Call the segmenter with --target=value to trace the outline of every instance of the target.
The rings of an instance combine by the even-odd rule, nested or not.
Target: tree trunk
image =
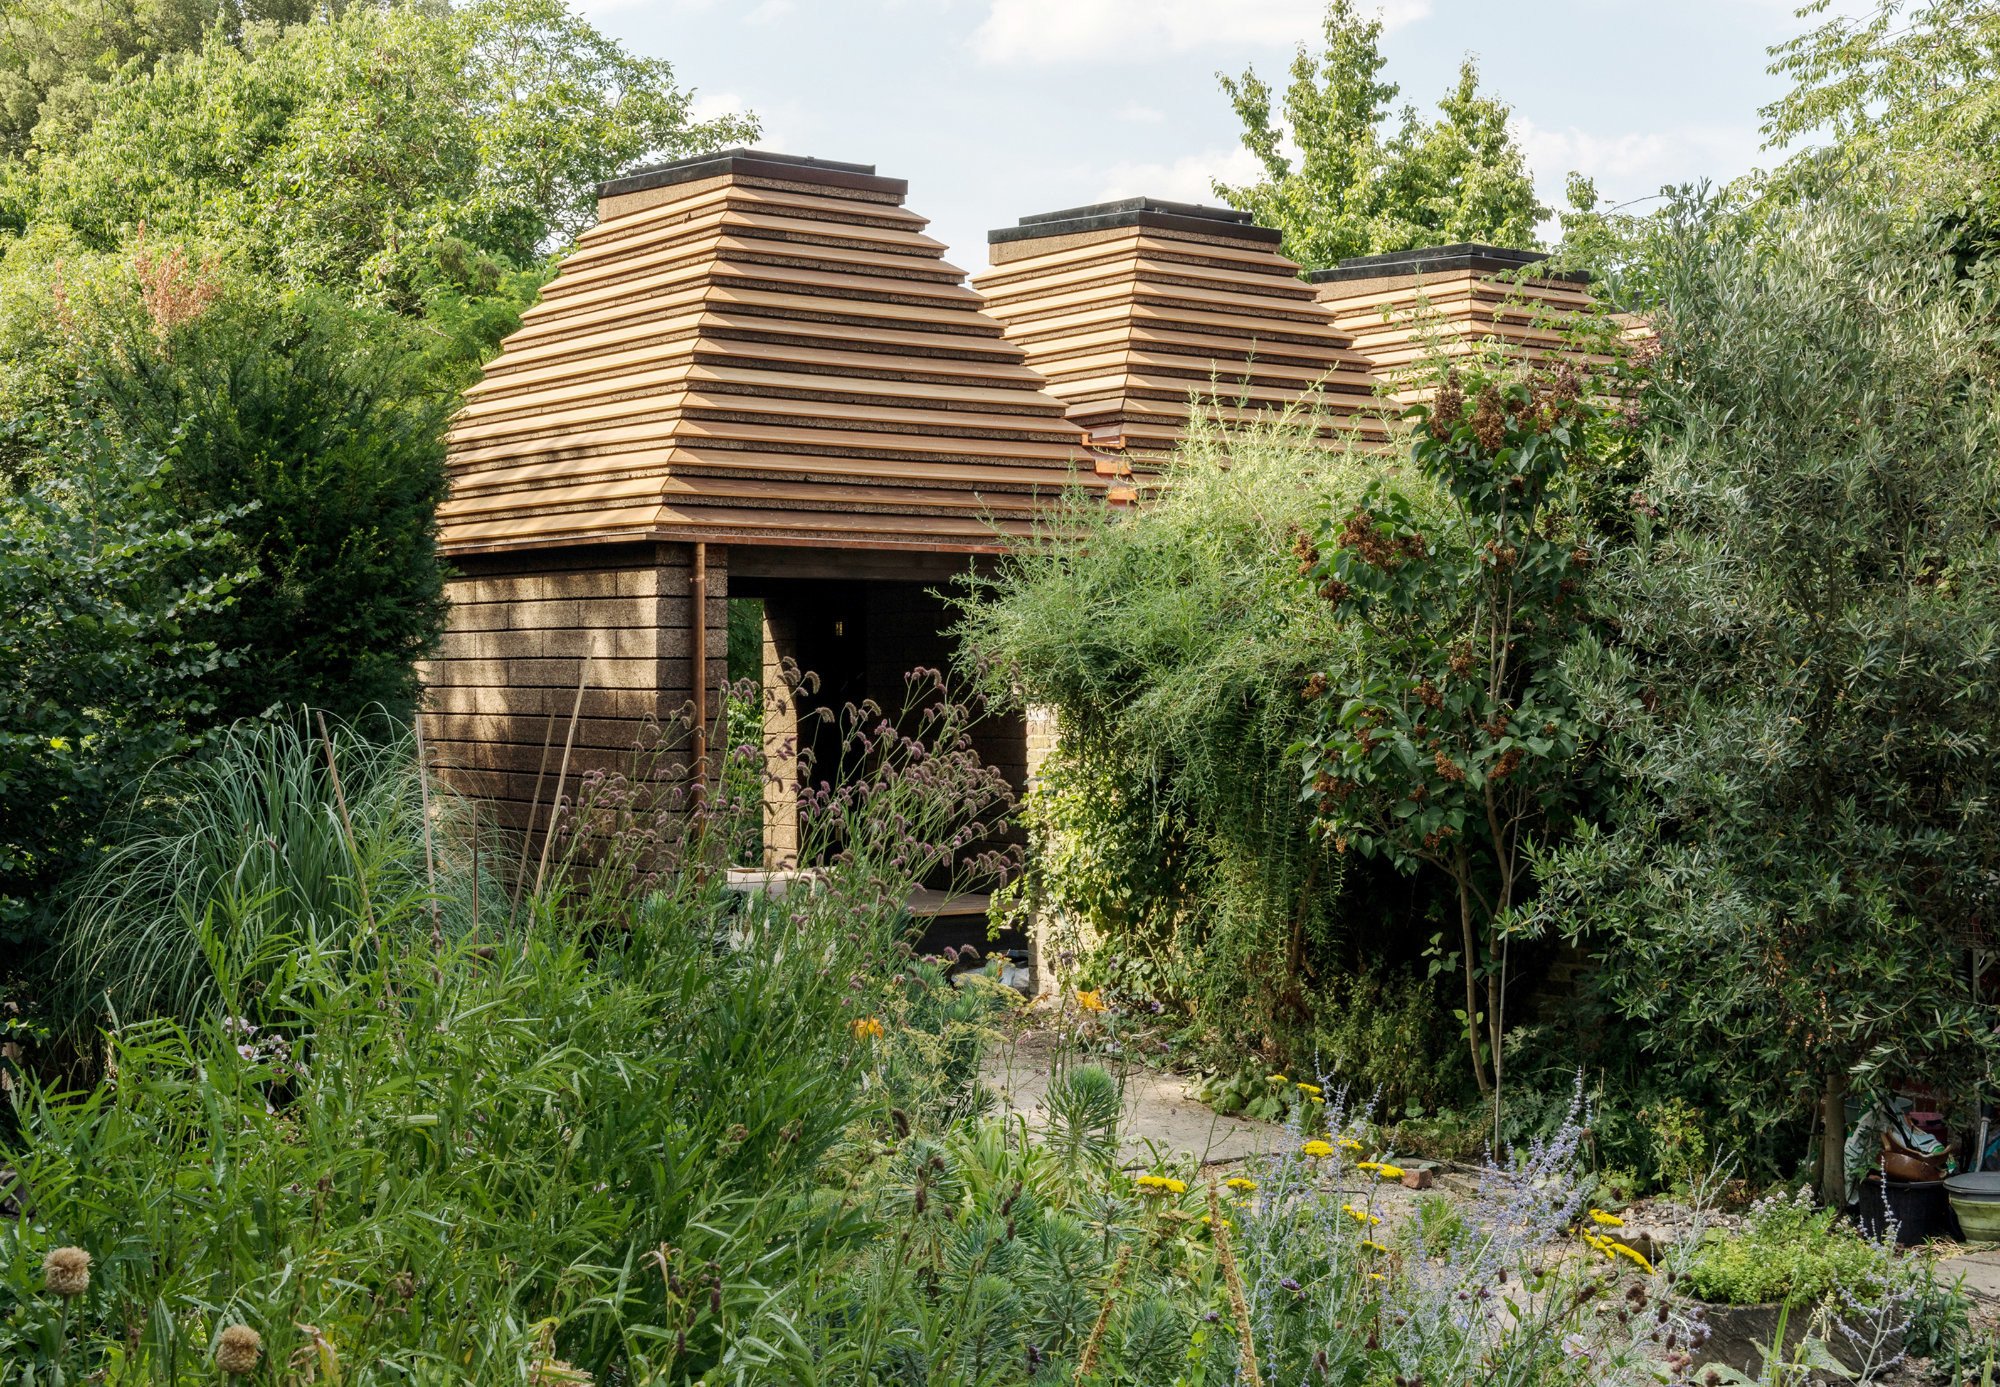
[[[1505,972],[1504,962],[1500,968],[1489,972],[1487,983],[1488,1004],[1487,1012],[1493,1108],[1493,1140],[1495,1153],[1499,1152],[1502,1111],[1503,1060],[1502,1055]],[[1490,936],[1488,942],[1489,959],[1492,952]]]
[[[1474,1075],[1482,1098],[1492,1091],[1480,1053],[1479,998],[1476,972],[1478,957],[1475,941],[1475,930],[1467,864],[1462,847],[1457,854],[1455,875],[1461,910],[1462,958],[1466,1000],[1465,1025]]]
[[[1844,1208],[1846,1203],[1846,1184],[1844,1171],[1846,1074],[1837,1071],[1829,1080],[1821,1099],[1822,1144],[1819,1183],[1819,1198],[1825,1206],[1837,1209]]]

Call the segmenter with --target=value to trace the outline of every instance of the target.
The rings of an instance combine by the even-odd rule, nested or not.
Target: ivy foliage
[[[1347,257],[1462,241],[1532,248],[1537,224],[1547,213],[1536,195],[1523,153],[1508,129],[1510,107],[1480,90],[1476,63],[1468,57],[1431,121],[1406,104],[1394,133],[1383,132],[1400,87],[1382,80],[1381,19],[1364,17],[1351,0],[1330,0],[1323,22],[1323,49],[1315,55],[1301,43],[1281,97],[1253,70],[1219,78],[1243,127],[1242,141],[1263,168],[1263,178],[1244,187],[1214,183],[1215,194],[1284,233],[1284,253],[1309,269],[1328,267]],[[1283,150],[1287,139],[1301,151],[1296,162]]]

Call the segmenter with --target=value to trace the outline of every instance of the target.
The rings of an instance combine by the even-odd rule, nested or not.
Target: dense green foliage
[[[1313,834],[1290,749],[1304,733],[1303,681],[1347,648],[1344,624],[1296,580],[1289,537],[1329,506],[1350,506],[1362,495],[1374,466],[1365,455],[1324,451],[1288,421],[1254,433],[1197,433],[1169,465],[1166,487],[1136,515],[1113,516],[1082,500],[1063,517],[1062,538],[1014,550],[998,579],[968,603],[961,631],[971,655],[987,659],[997,689],[1059,713],[1060,748],[1024,812],[1033,832],[1036,898],[1066,925],[1061,947],[1084,953],[1083,979],[1127,997],[1185,1004],[1218,1064],[1260,1078],[1273,1065],[1337,1054],[1361,1064],[1341,1076],[1384,1092],[1396,1104],[1436,1097],[1433,1068],[1403,1062],[1435,1045],[1429,1024],[1380,1052],[1315,1032],[1321,1023],[1347,1030],[1332,983],[1381,950],[1378,926],[1425,906],[1392,883],[1347,884],[1342,859]],[[1387,975],[1370,986],[1398,987]]]
[[[432,648],[444,625],[443,568],[434,551],[435,510],[444,493],[442,410],[393,355],[355,348],[355,314],[314,295],[303,295],[274,304],[249,304],[247,287],[190,323],[94,351],[102,365],[82,386],[84,407],[136,442],[176,456],[168,492],[181,514],[237,506],[229,528],[231,556],[252,573],[226,617],[194,628],[218,646],[240,652],[239,663],[211,678],[218,714],[227,721],[284,706],[309,705],[347,717],[375,704],[406,717],[416,701],[414,661]]]
[[[1879,1294],[1890,1270],[1888,1249],[1864,1238],[1833,1209],[1815,1209],[1803,1188],[1800,1199],[1774,1195],[1750,1210],[1739,1234],[1711,1233],[1701,1241],[1685,1270],[1685,1288],[1706,1301],[1734,1305],[1784,1304],[1807,1309],[1840,1292],[1864,1302]]]
[[[228,566],[227,514],[190,515],[167,500],[173,464],[96,430],[80,427],[37,444],[50,463],[43,478],[0,493],[0,732],[0,953],[18,960],[39,935],[38,914],[64,876],[91,857],[103,817],[156,760],[185,749],[214,712],[210,681],[225,654],[191,632],[225,614],[244,575]]]
[[[77,90],[74,116],[39,128],[21,159],[0,169],[0,221],[65,235],[89,250],[112,250],[144,224],[154,236],[211,247],[280,284],[329,288],[430,316],[464,311],[464,301],[501,297],[518,309],[536,286],[509,280],[589,225],[597,183],[643,156],[675,156],[743,139],[755,125],[735,117],[697,123],[667,64],[630,55],[554,0],[482,0],[454,10],[416,3],[356,7],[291,26],[257,28],[236,44],[222,37]]]
[[[91,88],[131,65],[143,71],[163,55],[197,49],[217,31],[230,42],[241,42],[246,24],[303,22],[323,7],[336,11],[346,7],[343,0],[147,0],[17,0],[0,19],[0,155],[20,152],[43,119],[61,127],[73,126],[92,98]]]
[[[1993,5],[1977,0],[1887,0],[1863,15],[1833,15],[1775,50],[1773,72],[1793,79],[1794,89],[1764,109],[1764,134],[1771,147],[1803,146],[1770,180],[1763,193],[1773,200],[1788,201],[1822,187],[1829,173],[1907,216],[1940,223],[1961,257],[1988,257],[2000,249],[2000,19]]]
[[[976,974],[954,985],[905,939],[901,901],[918,878],[982,870],[962,830],[1006,813],[1004,781],[964,752],[970,708],[927,686],[913,690],[929,712],[914,738],[855,730],[844,755],[871,768],[863,792],[821,803],[807,830],[838,849],[813,887],[739,898],[719,872],[661,872],[640,900],[601,872],[561,873],[517,896],[525,865],[481,857],[469,818],[421,815],[408,743],[249,725],[165,786],[182,822],[157,841],[136,840],[78,906],[80,949],[108,939],[115,996],[139,1012],[169,1000],[180,1015],[106,1015],[101,1082],[78,1090],[25,1079],[0,1154],[0,1197],[31,1201],[35,1217],[0,1224],[0,1369],[8,1382],[196,1384],[250,1351],[260,1374],[319,1382],[934,1384],[946,1387],[1226,1383],[1251,1353],[1273,1377],[1382,1384],[1405,1372],[1458,1381],[1475,1363],[1534,1384],[1641,1383],[1668,1324],[1593,1313],[1619,1263],[1562,1259],[1529,1314],[1466,1317],[1453,1307],[1519,1280],[1568,1238],[1583,1207],[1574,1128],[1487,1183],[1456,1217],[1381,1229],[1366,1123],[1336,1100],[1301,1112],[1299,1132],[1226,1189],[1187,1184],[1194,1171],[1120,1170],[1120,1092],[1106,1071],[1074,1060],[1053,1078],[1041,1129],[976,1116],[978,1039],[1004,993]],[[621,865],[665,851],[690,864],[755,801],[717,801],[660,837],[632,789],[671,790],[639,765],[635,783],[586,789],[560,819],[563,860],[584,837],[609,831]],[[148,990],[187,960],[189,987]],[[213,894],[217,910],[173,910]]]
[[[1284,253],[1309,269],[1326,267],[1351,256],[1466,241],[1525,247],[1535,245],[1536,224],[1547,213],[1538,200],[1522,153],[1508,128],[1510,107],[1479,90],[1476,65],[1468,57],[1431,122],[1406,105],[1395,133],[1384,136],[1383,125],[1400,88],[1381,79],[1380,18],[1364,18],[1351,0],[1330,0],[1323,23],[1324,51],[1315,56],[1301,43],[1277,111],[1272,88],[1252,70],[1220,79],[1244,128],[1243,141],[1264,169],[1261,181],[1241,188],[1215,183],[1215,194],[1284,233]],[[1287,139],[1300,150],[1296,165],[1281,147]]]
[[[1838,1192],[1839,1098],[1851,1076],[1947,1075],[1982,1066],[1989,1024],[1968,993],[1962,948],[1983,946],[1995,911],[2000,842],[1992,816],[2000,708],[1990,694],[2000,670],[1999,417],[1992,296],[1955,280],[1947,254],[1865,213],[1827,205],[1758,224],[1685,210],[1662,273],[1667,289],[1659,421],[1636,541],[1609,576],[1619,614],[1619,640],[1586,665],[1600,719],[1616,732],[1617,813],[1555,864],[1571,929],[1598,932],[1620,1007],[1647,1027],[1648,1045],[1690,1076],[1727,1076],[1732,1104],[1755,1125],[1806,1111],[1823,1094],[1831,1112],[1829,1193]]]
[[[374,706],[405,716],[415,701],[414,666],[441,630],[443,569],[433,550],[434,510],[444,488],[439,430],[457,395],[593,212],[594,184],[640,158],[701,150],[755,133],[747,117],[698,122],[667,64],[628,53],[555,0],[306,5],[284,0],[34,0],[0,15],[0,418],[0,484],[21,516],[0,580],[21,633],[0,731],[10,749],[0,888],[14,941],[0,976],[34,962],[60,872],[100,849],[102,815],[133,797],[153,760],[186,752],[229,720],[305,704],[353,717]],[[103,608],[103,628],[79,618],[59,641],[31,633],[49,618]],[[74,592],[39,609],[11,607],[61,584]]]

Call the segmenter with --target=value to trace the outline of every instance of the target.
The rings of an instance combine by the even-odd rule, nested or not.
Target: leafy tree
[[[482,0],[454,11],[416,3],[349,9],[337,17],[250,31],[240,45],[217,40],[146,67],[132,63],[80,95],[87,119],[35,139],[0,191],[18,225],[66,227],[86,249],[112,250],[145,226],[152,235],[207,245],[287,287],[323,286],[413,312],[439,292],[493,293],[505,272],[527,267],[589,223],[596,184],[641,157],[700,151],[754,134],[754,122],[736,116],[697,122],[667,63],[631,56],[555,0]]]
[[[1310,981],[1357,970],[1365,945],[1392,935],[1373,923],[1405,902],[1392,891],[1349,890],[1341,864],[1312,830],[1289,749],[1303,731],[1297,687],[1318,661],[1336,659],[1344,634],[1322,604],[1300,589],[1282,550],[1289,530],[1330,504],[1353,502],[1378,464],[1366,456],[1334,453],[1286,429],[1201,430],[1181,447],[1171,466],[1172,485],[1138,511],[1122,516],[1083,496],[1066,509],[1045,543],[1016,546],[999,573],[966,601],[961,648],[987,672],[993,692],[1059,713],[1060,749],[1027,801],[1041,908],[1090,927],[1080,968],[1091,981],[1185,1005],[1230,1064],[1253,1063],[1261,1087],[1272,1063],[1311,1062],[1320,1010],[1337,994]]]
[[[101,428],[75,427],[36,442],[59,459],[36,484],[0,490],[0,719],[0,958],[0,981],[28,961],[43,927],[35,908],[66,873],[92,857],[103,812],[158,759],[185,748],[215,708],[209,680],[232,656],[197,631],[227,612],[243,574],[231,570],[225,541],[230,511],[190,517],[170,499],[176,465],[170,453],[135,450]]]
[[[1362,19],[1351,0],[1331,0],[1324,21],[1324,51],[1316,58],[1301,43],[1276,117],[1273,89],[1250,68],[1237,78],[1217,74],[1244,128],[1243,141],[1265,170],[1262,181],[1238,188],[1215,182],[1214,193],[1283,232],[1285,253],[1308,268],[1323,268],[1350,256],[1461,241],[1532,247],[1537,223],[1548,211],[1539,204],[1521,152],[1506,128],[1511,108],[1479,90],[1476,64],[1468,58],[1434,121],[1425,121],[1413,105],[1404,107],[1399,128],[1385,140],[1381,130],[1400,87],[1381,80],[1380,19]],[[1296,166],[1281,148],[1287,135],[1302,151]]]
[[[1809,194],[1826,180],[1820,166],[1832,161],[1837,178],[1862,181],[1891,204],[1943,222],[1957,233],[1961,254],[1990,255],[2000,242],[2000,42],[2000,12],[1987,0],[1884,0],[1865,16],[1833,16],[1773,51],[1773,73],[1793,79],[1794,90],[1763,109],[1765,140],[1775,148],[1824,136],[1831,144],[1806,148],[1780,169],[1767,191],[1781,201]],[[1829,0],[1816,0],[1805,12],[1825,14]]]
[[[1577,663],[1594,718],[1616,731],[1610,761],[1619,794],[1610,826],[1587,829],[1546,864],[1547,914],[1598,946],[1606,983],[1653,1053],[1730,1097],[1737,1120],[1762,1129],[1819,1115],[1822,1194],[1841,1203],[1844,1102],[1851,1084],[1918,1073],[1938,1083],[1991,1057],[1991,1015],[1968,995],[1964,947],[1990,940],[2000,895],[2000,830],[1991,810],[2000,785],[2000,565],[2000,392],[1993,292],[1957,281],[1939,244],[1896,230],[1887,214],[1820,202],[1753,219],[1697,203],[1677,207],[1660,235],[1661,421],[1633,548],[1605,573],[1619,616],[1618,642]]]
[[[1578,483],[1590,470],[1601,409],[1586,399],[1581,373],[1567,365],[1532,378],[1450,373],[1430,401],[1413,406],[1412,459],[1421,484],[1390,475],[1375,480],[1359,504],[1324,521],[1317,542],[1302,532],[1297,540],[1301,574],[1350,631],[1351,653],[1305,685],[1315,712],[1301,748],[1308,798],[1337,849],[1385,859],[1402,872],[1436,871],[1450,883],[1458,918],[1465,1005],[1459,1015],[1482,1094],[1499,1083],[1507,941],[1530,887],[1529,859],[1537,838],[1563,832],[1589,778],[1594,730],[1560,675],[1561,659],[1590,622],[1584,586],[1595,557],[1591,534],[1578,528]]]
[[[107,353],[85,389],[84,408],[139,445],[178,453],[166,490],[184,515],[240,506],[228,527],[233,558],[253,569],[229,611],[193,627],[218,646],[243,650],[242,663],[216,670],[208,679],[222,722],[304,703],[349,718],[376,704],[399,717],[412,711],[417,689],[414,662],[433,647],[444,623],[443,566],[435,551],[435,509],[445,491],[440,401],[414,392],[406,368],[391,352],[368,347],[367,320],[336,301],[305,293],[270,304],[253,302],[246,285],[192,320],[162,323],[156,306],[146,334]]]
[[[344,9],[343,0],[14,0],[0,19],[0,156],[21,152],[39,121],[68,127],[88,105],[88,87],[111,78],[131,64],[144,69],[165,54],[198,49],[210,36],[240,42],[246,24],[303,22],[322,8]]]

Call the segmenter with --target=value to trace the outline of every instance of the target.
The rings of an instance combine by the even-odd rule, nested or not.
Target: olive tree
[[[1609,760],[1620,790],[1609,826],[1587,828],[1544,864],[1545,909],[1577,937],[1597,941],[1606,984],[1651,1051],[1732,1098],[1736,1118],[1758,1128],[1818,1116],[1822,1195],[1842,1202],[1845,1098],[1857,1079],[1950,1075],[1987,1057],[1992,1019],[1970,993],[1966,946],[1989,939],[2000,900],[2000,696],[2000,392],[1993,292],[1957,279],[1944,249],[1868,212],[1821,201],[1760,221],[1685,204],[1662,223],[1657,322],[1663,338],[1650,476],[1636,498],[1636,541],[1604,574],[1618,632],[1574,664],[1594,720],[1616,731]]]

